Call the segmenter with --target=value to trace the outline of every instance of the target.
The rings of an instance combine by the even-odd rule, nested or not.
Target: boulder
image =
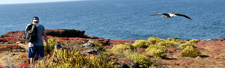
[[[51,36],[62,37],[76,37],[87,38],[87,36],[85,36],[85,31],[78,30],[72,29],[54,29],[50,30],[46,30],[46,34]]]

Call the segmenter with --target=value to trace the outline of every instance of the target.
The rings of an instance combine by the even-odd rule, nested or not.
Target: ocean
[[[0,4],[0,35],[4,34],[10,31],[20,31],[25,30],[26,25],[31,22],[32,17],[37,15],[40,19],[40,24],[44,25],[46,29],[59,29],[57,28],[66,29],[73,29],[84,30],[87,35],[101,37],[109,39],[128,40],[136,40],[143,39],[145,40],[153,36],[165,39],[169,38],[192,39],[198,39],[202,40],[206,39],[225,38],[225,0],[87,0],[85,1],[77,1],[63,2],[41,3],[19,4]],[[169,13],[179,13],[187,15],[193,19],[193,21],[183,17],[177,16],[173,18],[164,18],[159,15],[158,16],[146,17],[151,14],[160,13],[162,12]]]

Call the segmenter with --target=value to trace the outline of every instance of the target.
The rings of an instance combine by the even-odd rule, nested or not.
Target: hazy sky
[[[0,4],[12,4],[25,3],[35,3],[48,2],[53,2],[66,1],[82,1],[80,0],[0,0]]]

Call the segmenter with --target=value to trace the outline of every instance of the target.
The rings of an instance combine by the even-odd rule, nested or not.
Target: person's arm
[[[51,50],[50,49],[50,48],[48,44],[48,41],[47,36],[45,31],[43,31],[44,39],[46,43],[47,47],[47,49]]]

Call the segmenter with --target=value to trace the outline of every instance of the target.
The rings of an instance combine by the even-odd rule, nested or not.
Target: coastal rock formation
[[[85,36],[85,31],[78,30],[72,29],[54,29],[56,30],[52,29],[54,30],[46,30],[46,34],[51,36],[62,37],[76,37],[87,38],[87,36]]]
[[[60,39],[62,42],[73,41],[78,41],[82,42],[90,39],[96,42],[104,44],[109,44],[107,45],[113,44],[128,43],[132,43],[135,41],[131,40],[111,40],[99,37],[89,36],[85,34],[85,31],[73,29],[46,29],[46,33],[48,38]],[[4,42],[11,43],[20,42],[24,43],[25,42],[23,38],[22,39],[24,32],[25,31],[13,31],[9,32],[5,34],[0,36],[0,42]]]

